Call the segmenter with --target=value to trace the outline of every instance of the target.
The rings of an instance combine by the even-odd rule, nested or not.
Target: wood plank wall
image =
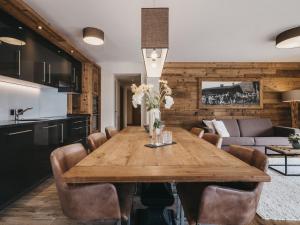
[[[289,103],[281,103],[281,92],[289,90],[300,89],[300,63],[196,63],[170,62],[165,64],[163,72],[162,79],[168,80],[170,86],[173,90],[173,94],[175,103],[171,110],[162,109],[162,119],[169,125],[180,126],[188,128],[198,123],[203,119],[245,118],[261,117],[262,118],[271,118],[274,124],[287,126],[291,126],[290,110]],[[263,109],[213,109],[203,108],[199,109],[200,93],[199,81],[206,80],[234,81],[234,79],[263,79]]]

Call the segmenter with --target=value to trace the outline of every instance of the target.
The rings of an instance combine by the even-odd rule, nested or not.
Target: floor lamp
[[[283,92],[282,97],[282,101],[285,102],[289,102],[291,107],[291,111],[292,127],[295,128],[299,128],[298,121],[298,103],[300,100],[300,90],[290,90],[292,91]]]

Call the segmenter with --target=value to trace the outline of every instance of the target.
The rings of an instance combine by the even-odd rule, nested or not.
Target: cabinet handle
[[[83,127],[79,127],[75,128],[72,128],[73,130],[77,130],[85,128]]]
[[[51,64],[49,64],[48,67],[49,76],[49,80],[48,82],[50,85],[51,81]]]
[[[74,122],[73,123],[73,124],[82,123],[85,121],[76,121]]]
[[[47,129],[57,127],[57,125],[53,125],[49,126],[43,127],[43,129]]]
[[[46,80],[46,62],[43,62],[43,72],[44,72],[43,77],[43,81],[45,84]]]
[[[61,124],[61,143],[64,143],[64,124]]]
[[[76,75],[75,85],[77,91],[78,89],[78,77]]]
[[[20,79],[21,73],[21,52],[19,49],[18,54],[18,75]]]
[[[76,68],[73,68],[73,83],[77,82],[76,81],[76,77],[75,79],[76,75]]]
[[[26,130],[22,131],[9,133],[6,135],[11,136],[20,134],[32,132],[34,130]]]

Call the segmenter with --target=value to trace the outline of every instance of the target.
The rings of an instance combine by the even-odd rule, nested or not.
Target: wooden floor
[[[65,217],[62,213],[56,192],[55,186],[52,179],[49,179],[41,185],[32,191],[28,194],[17,201],[4,210],[0,211],[0,225],[81,225],[85,224],[92,225],[100,224],[103,225],[103,223],[96,222],[92,223],[82,223],[71,220]],[[251,224],[252,225],[299,225],[300,222],[289,222],[269,221],[265,221],[257,216]]]

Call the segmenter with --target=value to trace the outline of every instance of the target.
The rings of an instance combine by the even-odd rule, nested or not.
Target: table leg
[[[267,147],[265,147],[265,155],[267,155]]]
[[[184,225],[184,221],[185,217],[184,218],[184,213],[182,205],[181,204],[180,215],[181,220],[180,223],[182,225]]]
[[[287,156],[285,154],[285,174],[286,176],[288,171],[287,170]]]

